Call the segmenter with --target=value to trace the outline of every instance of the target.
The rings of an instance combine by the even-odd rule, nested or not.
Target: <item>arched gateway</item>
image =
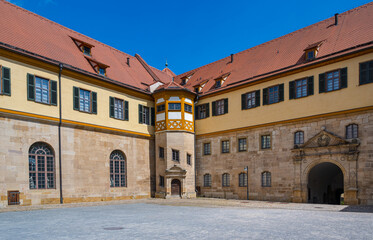
[[[307,188],[308,190],[308,202],[311,203],[336,204],[341,204],[341,195],[344,191],[344,187],[343,180],[344,182],[343,174],[342,170],[336,165],[332,163],[328,162],[324,162],[315,166],[309,171]]]
[[[294,172],[293,202],[314,203],[337,204],[341,204],[341,195],[343,192],[344,204],[354,205],[359,203],[358,195],[357,174],[357,168],[359,152],[359,143],[358,139],[348,141],[334,134],[329,132],[323,128],[320,132],[303,144],[292,149],[293,154]]]

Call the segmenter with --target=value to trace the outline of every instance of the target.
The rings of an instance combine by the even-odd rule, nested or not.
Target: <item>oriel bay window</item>
[[[39,142],[32,145],[29,150],[29,185],[30,189],[51,189],[55,188],[55,169],[54,154],[52,150],[48,145],[44,143]]]
[[[124,100],[112,97],[109,97],[110,107],[110,117],[113,118],[121,120],[128,120],[129,118],[129,105],[128,101],[124,101]]]
[[[10,97],[11,93],[11,77],[10,68],[4,67],[5,66],[0,66],[0,76],[1,74],[0,81],[0,94],[9,95]]]
[[[256,90],[258,91],[255,91],[247,93],[241,95],[241,108],[242,110],[247,109],[254,108],[258,106],[260,106],[260,90]]]
[[[314,85],[313,76],[311,76],[306,78],[305,78],[289,82],[289,99],[292,99],[304,97],[311,95],[313,95],[314,91]]]
[[[359,81],[360,85],[364,84],[371,83],[373,82],[373,60],[370,61],[362,63],[359,64]]]
[[[192,112],[192,106],[188,104],[184,104],[184,108],[185,112],[193,113]]]
[[[76,87],[73,87],[73,102],[74,110],[78,110],[78,111],[90,113],[97,114],[97,94],[98,93],[87,90]]]
[[[209,103],[205,103],[207,104],[202,104],[195,107],[196,111],[195,109],[195,117],[196,121],[198,119],[203,119],[209,117]]]
[[[284,84],[279,84],[281,85],[278,85],[270,87],[263,89],[263,105],[267,105],[283,101],[284,99]]]
[[[110,187],[126,187],[126,160],[123,153],[119,150],[115,150],[111,153],[110,158]]]
[[[28,100],[46,104],[55,105],[57,105],[57,82],[55,81],[39,77],[31,74],[27,74],[27,80]]]
[[[160,104],[162,105],[158,105],[157,108],[157,112],[161,112],[165,111],[165,104]]]
[[[339,89],[346,88],[347,88],[348,83],[347,82],[347,68],[341,68],[343,69],[339,69],[324,73],[320,74],[319,75],[319,93],[334,91]]]
[[[216,101],[212,102],[212,116],[216,116],[221,115],[228,113],[228,99],[223,99]]]
[[[181,110],[181,103],[168,103],[168,110]]]
[[[155,122],[155,109],[153,108],[147,107],[140,104],[138,105],[139,109],[139,123],[141,124],[145,124],[154,126]]]

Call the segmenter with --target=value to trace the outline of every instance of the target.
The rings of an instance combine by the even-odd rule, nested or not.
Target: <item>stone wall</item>
[[[201,188],[200,195],[208,197],[246,199],[247,187],[238,187],[238,175],[244,171],[245,166],[249,166],[249,198],[256,200],[283,201],[307,201],[307,185],[307,179],[308,173],[311,168],[303,167],[304,171],[299,172],[294,157],[294,133],[299,130],[304,131],[304,142],[306,142],[321,132],[323,127],[329,132],[343,139],[345,138],[345,127],[352,122],[359,125],[359,134],[358,159],[354,162],[345,160],[345,158],[335,154],[325,155],[309,158],[308,166],[327,161],[334,162],[340,166],[345,174],[344,178],[345,186],[345,194],[352,199],[354,192],[350,183],[355,176],[357,200],[351,204],[373,204],[373,111],[364,111],[366,112],[353,113],[329,117],[283,124],[277,124],[266,127],[260,127],[247,130],[207,136],[197,136],[196,145],[197,187]],[[260,149],[260,136],[264,134],[271,134],[271,149]],[[271,187],[261,187],[261,173],[265,171],[271,172]],[[238,138],[247,138],[247,151],[238,153]],[[203,176],[207,173],[212,174],[212,187],[203,187]],[[225,140],[230,140],[230,153],[221,153],[221,143]],[[222,187],[222,176],[225,172],[230,174],[230,187]],[[211,155],[203,155],[203,144],[211,142]],[[353,169],[354,164],[357,171]]]
[[[99,131],[91,129],[80,129],[65,125],[61,130],[62,134],[62,177],[64,202],[102,201],[149,197],[151,193],[151,172],[154,165],[154,140],[150,139]],[[58,135],[58,126],[47,123],[4,117],[0,117],[0,166],[0,192],[0,207],[7,206],[7,190],[20,190],[20,199],[21,205],[59,203],[59,184]],[[54,150],[56,171],[56,180],[55,189],[47,189],[33,190],[29,188],[28,152],[31,145],[36,142],[44,142],[50,145]],[[125,154],[127,165],[127,187],[110,188],[110,155],[113,150],[120,150]]]

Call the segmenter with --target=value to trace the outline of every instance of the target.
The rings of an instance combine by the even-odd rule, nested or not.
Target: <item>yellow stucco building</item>
[[[319,203],[373,204],[373,27],[372,2],[279,38],[177,76],[168,68],[161,71],[150,66],[138,55],[132,56],[48,20],[5,1],[0,0],[0,11],[3,21],[0,36],[0,166],[0,206],[63,203],[157,197],[167,198],[174,197],[193,198],[197,196],[207,197]]]

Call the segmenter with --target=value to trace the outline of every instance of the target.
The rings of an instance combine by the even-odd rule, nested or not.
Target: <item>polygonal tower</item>
[[[178,197],[185,198],[191,198],[196,197],[195,186],[195,145],[194,122],[194,102],[195,94],[182,86],[172,81],[169,84],[160,86],[154,91],[153,96],[155,100],[156,118],[155,126],[156,170],[156,191],[155,196],[162,198]]]

